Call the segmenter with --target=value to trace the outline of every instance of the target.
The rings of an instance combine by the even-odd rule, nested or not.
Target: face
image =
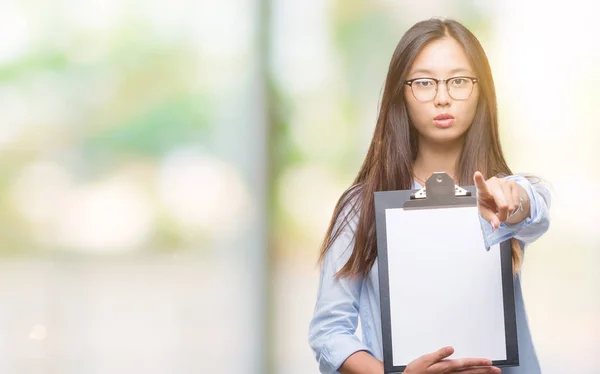
[[[435,93],[435,82],[419,81],[413,82],[413,89],[421,93],[420,98],[431,99],[427,101],[421,101],[417,99],[408,85],[404,85],[404,96],[407,104],[409,117],[419,134],[421,138],[433,143],[444,143],[460,141],[472,123],[476,111],[476,107],[479,94],[479,85],[458,79],[446,83],[440,82]],[[409,72],[407,79],[422,78],[446,79],[459,76],[476,77],[473,69],[463,49],[455,39],[447,37],[429,43],[417,56]],[[472,85],[471,95],[467,99],[462,99],[465,95],[465,86],[467,89]]]

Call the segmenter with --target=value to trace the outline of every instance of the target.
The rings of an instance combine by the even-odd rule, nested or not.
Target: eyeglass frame
[[[457,100],[461,101],[468,100],[472,94],[474,86],[479,82],[479,79],[475,77],[465,76],[456,76],[445,79],[439,79],[428,77],[424,77],[414,78],[409,80],[405,80],[404,84],[409,86],[414,97],[417,101],[422,102],[427,102],[435,99],[438,92],[439,83],[442,82],[446,85],[446,87],[448,94],[453,100]],[[457,99],[453,97],[448,88],[447,84],[450,80],[459,78],[468,79],[472,82],[473,86],[468,96],[464,99]],[[421,79],[426,79],[435,81],[436,83],[435,89],[435,93],[432,99],[423,101],[418,99],[415,94],[412,86],[413,82],[419,80],[423,80]]]

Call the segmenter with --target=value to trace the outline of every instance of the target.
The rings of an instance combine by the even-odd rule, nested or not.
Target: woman
[[[460,23],[452,20],[429,19],[416,24],[406,32],[396,48],[390,63],[374,135],[364,162],[353,184],[341,197],[336,207],[321,250],[321,275],[316,305],[309,331],[309,342],[315,354],[322,373],[362,374],[383,372],[381,328],[373,192],[384,190],[402,190],[422,188],[427,178],[435,171],[445,171],[460,185],[476,185],[482,230],[487,247],[511,239],[515,273],[515,295],[520,366],[503,369],[503,373],[535,374],[541,372],[529,330],[521,289],[519,271],[524,248],[548,230],[549,193],[543,185],[530,182],[528,178],[512,174],[504,158],[499,140],[495,90],[488,60],[477,38]],[[440,347],[439,352],[424,353],[408,365],[405,374],[441,373],[500,373],[487,359],[447,359],[453,352],[452,347]],[[355,336],[359,316],[361,321],[362,339]]]

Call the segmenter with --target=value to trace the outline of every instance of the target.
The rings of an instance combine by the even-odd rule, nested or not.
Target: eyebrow
[[[429,71],[431,70],[420,68],[422,69],[417,69],[411,72],[409,75],[417,74],[421,73],[431,75],[433,75],[432,71]],[[454,74],[462,72],[470,74],[472,74],[472,73],[469,69],[465,68],[457,68],[450,71],[450,74]]]

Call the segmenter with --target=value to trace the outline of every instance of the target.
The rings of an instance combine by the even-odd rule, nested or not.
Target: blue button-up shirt
[[[358,351],[366,351],[379,360],[383,360],[379,288],[378,265],[376,261],[368,276],[360,279],[352,279],[348,277],[336,279],[335,275],[344,265],[350,256],[354,243],[353,233],[358,222],[358,215],[354,215],[347,226],[328,250],[321,267],[320,278],[314,315],[309,328],[309,343],[319,364],[320,372],[324,374],[337,373],[337,370],[349,356]],[[542,183],[531,184],[525,177],[513,175],[505,178],[514,180],[527,191],[530,199],[530,214],[528,218],[514,225],[501,224],[494,232],[490,223],[480,217],[485,244],[489,247],[514,237],[520,242],[522,248],[539,238],[549,228],[549,215],[550,193]],[[514,283],[520,367],[503,368],[503,374],[533,374],[542,373],[532,341],[523,300],[520,277],[517,276]],[[361,322],[362,338],[356,335],[359,318]],[[418,189],[422,187],[415,182],[414,188]]]

